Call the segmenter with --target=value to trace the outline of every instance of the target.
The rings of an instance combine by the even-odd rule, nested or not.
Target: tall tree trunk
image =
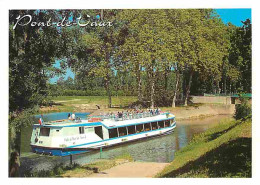
[[[19,130],[16,130],[15,144],[14,148],[16,152],[17,151],[19,154],[20,156],[21,148],[21,126],[19,126]]]
[[[129,77],[127,73],[125,77],[126,77],[126,92],[130,91],[129,90]],[[125,95],[126,95],[126,94],[125,93]]]
[[[214,77],[213,75],[212,84],[211,82],[212,89],[212,93],[215,94],[216,94],[216,87]]]
[[[224,92],[225,96],[227,92],[226,91],[226,75],[224,78],[224,84],[223,87],[224,85],[223,89],[224,87]]]
[[[193,69],[190,73],[188,84],[188,86],[186,88],[186,92],[185,97],[184,106],[187,106],[188,102],[188,98],[190,93],[190,88],[192,83]]]
[[[217,90],[217,94],[220,94],[221,92],[219,83],[221,82],[217,81],[216,82]]]
[[[112,106],[111,92],[110,85],[110,77],[109,72],[110,72],[109,70],[111,69],[109,65],[109,58],[110,54],[106,46],[105,45],[106,60],[106,64],[107,70],[108,70],[106,75],[106,79],[105,84],[106,82],[106,87],[108,99],[108,108],[111,108]]]
[[[150,103],[151,108],[154,108],[154,101],[155,87],[155,82],[154,78],[155,74],[154,76],[153,66],[151,64],[149,71],[150,83],[151,87],[150,98],[151,105]]]
[[[138,88],[138,101],[141,102],[143,98],[142,95],[142,83],[141,74],[141,70],[139,64],[138,65],[137,70],[137,74]]]
[[[178,90],[179,80],[179,73],[180,72],[176,71],[176,80],[174,94],[172,102],[172,107],[175,107],[176,105],[176,98]]]
[[[165,92],[167,92],[168,82],[168,69],[166,65],[164,73],[164,84],[165,82],[164,86]]]
[[[110,79],[108,75],[107,74],[107,78],[105,84],[106,82],[106,87],[108,99],[108,108],[111,108],[112,104],[111,92],[110,87]]]
[[[151,107],[153,110],[154,106],[154,101],[155,87],[154,74],[153,73],[155,72],[152,72],[152,77],[151,81],[152,79],[151,88]]]

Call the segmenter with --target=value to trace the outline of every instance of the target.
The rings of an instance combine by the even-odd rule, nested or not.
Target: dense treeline
[[[212,9],[198,9],[196,10],[111,10],[81,11],[82,16],[90,15],[94,18],[96,14],[101,14],[101,20],[113,20],[113,27],[109,28],[94,27],[77,35],[77,42],[73,44],[73,60],[67,64],[72,68],[76,75],[75,79],[65,80],[61,78],[56,85],[49,84],[50,95],[108,95],[109,97],[117,95],[137,95],[140,103],[147,102],[149,106],[159,105],[170,106],[175,106],[175,102],[187,105],[189,95],[203,95],[204,93],[225,94],[243,92],[251,92],[251,24],[249,19],[244,22],[242,27],[237,27],[231,24],[225,25]],[[108,104],[111,106],[111,98]]]
[[[204,93],[222,93],[251,92],[251,24],[249,19],[244,22],[242,27],[237,27],[231,24],[225,25],[213,9],[201,9],[173,10],[92,10],[56,11],[50,10],[10,11],[10,112],[21,110],[44,102],[47,95],[55,96],[62,95],[80,95],[84,96],[91,95],[110,96],[108,104],[111,107],[111,96],[120,95],[137,95],[139,102],[148,102],[148,106],[160,105],[175,106],[175,102],[187,104],[189,94],[200,95]],[[81,27],[77,26],[57,28],[58,27],[18,26],[12,29],[18,15],[33,15],[34,20],[39,21],[49,20],[50,16],[54,20],[58,20],[62,17],[66,17],[76,21],[77,17],[94,22],[112,22],[112,27]],[[48,84],[48,78],[55,75],[64,73],[67,67],[71,68],[75,74],[75,79],[59,79],[57,84]],[[62,68],[54,68],[53,64],[59,59]]]
[[[251,23],[249,19],[244,22],[242,27],[237,27],[231,24],[225,25],[213,9],[168,9],[110,10],[106,10],[9,10],[9,101],[10,123],[13,128],[20,128],[22,121],[12,121],[26,109],[31,110],[34,106],[45,104],[48,96],[71,95],[97,95],[109,97],[108,107],[112,105],[111,96],[122,95],[138,95],[138,102],[147,106],[174,106],[177,102],[187,105],[190,94],[199,95],[206,93],[222,93],[251,92]],[[84,27],[76,26],[63,27],[53,26],[33,26],[29,24],[25,26],[15,25],[18,19],[25,15],[31,15],[34,22],[47,22],[50,18],[52,22],[58,22],[64,19],[76,22],[80,16],[82,21],[99,22],[112,22],[112,26],[88,26]],[[60,78],[56,84],[51,84],[47,81],[53,76],[64,74],[67,68],[71,68],[75,75],[75,79],[70,78],[66,80]],[[20,24],[27,24],[29,17],[20,21]],[[60,68],[53,67],[57,60],[60,64]]]

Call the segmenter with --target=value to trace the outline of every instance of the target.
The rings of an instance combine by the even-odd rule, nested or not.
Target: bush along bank
[[[240,98],[241,104],[236,104],[235,111],[235,113],[234,118],[238,120],[239,119],[245,120],[245,119],[253,117],[252,116],[252,109],[251,104],[247,101],[248,100],[244,98]]]
[[[215,127],[210,129],[205,132],[195,136],[189,144],[181,150],[176,152],[174,160],[162,171],[155,176],[158,177],[251,177],[251,119],[247,118],[246,120],[239,120],[221,123]]]

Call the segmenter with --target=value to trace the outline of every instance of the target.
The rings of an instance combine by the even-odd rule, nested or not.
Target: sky
[[[70,68],[69,67],[66,71],[66,74],[65,75],[57,76],[54,77],[49,79],[49,82],[53,84],[57,82],[57,81],[60,77],[64,77],[64,78],[66,81],[68,77],[70,77],[74,79],[75,75],[74,74]],[[60,64],[58,60],[57,60],[54,65],[54,67],[59,68],[60,68]]]
[[[249,19],[253,20],[251,18],[251,9],[216,9],[217,13],[221,16],[220,17],[225,24],[227,24],[229,22],[237,26],[242,26],[242,22],[240,21],[244,21],[249,18]]]
[[[249,18],[249,19],[253,20],[251,18],[251,9],[216,9],[217,13],[221,16],[220,17],[225,24],[226,24],[229,22],[230,22],[236,26],[242,26],[242,22],[240,21],[244,21]],[[69,68],[66,70],[66,74],[62,76],[65,78],[65,80],[69,77],[70,77],[74,78],[75,76],[73,72]],[[61,76],[54,76],[56,77],[49,79],[50,83],[55,83]],[[55,62],[54,66],[59,68],[59,66],[60,66],[58,61]]]

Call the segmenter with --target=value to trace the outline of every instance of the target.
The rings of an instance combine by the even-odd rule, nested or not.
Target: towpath
[[[129,178],[134,177],[132,178],[152,177],[162,170],[166,166],[170,163],[165,163],[145,162],[128,162],[103,171],[100,171],[102,172],[92,174],[89,176],[87,177],[98,178],[110,178],[108,177],[117,178],[124,177]]]

